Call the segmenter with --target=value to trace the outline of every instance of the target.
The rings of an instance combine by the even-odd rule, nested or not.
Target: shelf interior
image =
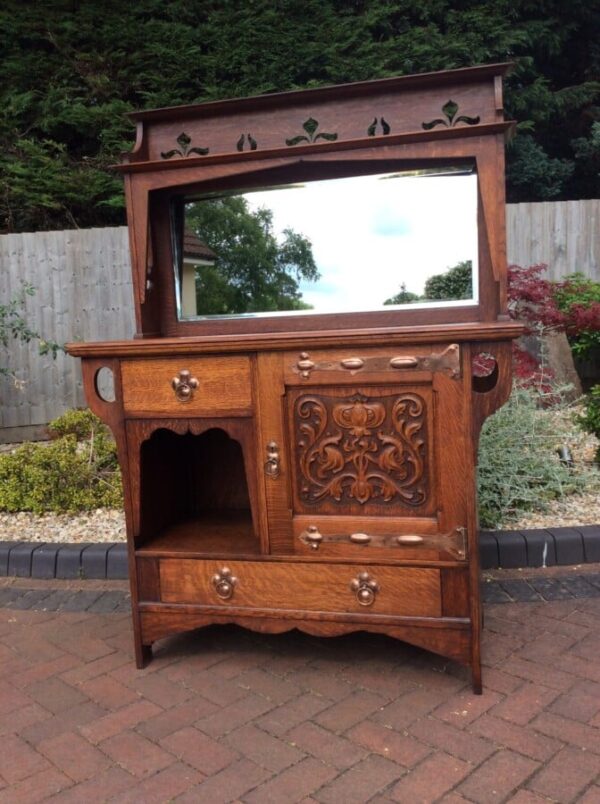
[[[250,511],[220,511],[222,512],[208,514],[199,519],[186,521],[169,526],[158,535],[146,541],[138,550],[138,554],[192,553],[206,555],[256,555],[260,554],[260,544],[254,533]]]
[[[229,437],[223,429],[212,428],[197,436],[189,432],[181,435],[165,428],[159,428],[141,446],[140,464],[141,474],[141,528],[135,549],[144,554],[188,553],[202,555],[260,554],[260,541],[254,529],[243,453],[241,443]]]

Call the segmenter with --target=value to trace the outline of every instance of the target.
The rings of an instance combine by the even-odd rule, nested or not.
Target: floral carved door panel
[[[289,392],[288,411],[292,452],[292,477],[295,514],[419,516],[431,516],[436,507],[432,442],[432,392],[429,384],[404,387],[359,386],[304,388]]]

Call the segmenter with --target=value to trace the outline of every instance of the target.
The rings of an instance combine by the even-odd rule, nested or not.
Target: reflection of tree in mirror
[[[424,289],[424,298],[430,300],[464,300],[472,298],[472,260],[462,261],[442,273],[431,277],[426,281]]]
[[[420,301],[422,297],[415,293],[408,291],[406,287],[406,283],[402,283],[400,286],[400,291],[395,295],[385,300],[383,305],[389,305],[406,304],[418,301]]]
[[[472,275],[472,260],[462,261],[442,273],[431,276],[425,283],[423,296],[407,291],[405,283],[401,284],[399,293],[384,301],[385,305],[407,304],[415,302],[423,302],[449,300],[467,300],[473,298]]]
[[[311,309],[310,305],[303,302],[298,280],[316,281],[320,276],[314,259],[310,240],[303,235],[288,228],[283,231],[283,238],[278,240],[273,231],[273,213],[264,207],[253,212],[243,197],[233,196],[224,198],[205,200],[186,205],[186,227],[192,230],[218,256],[212,264],[199,265],[196,270],[197,311],[199,315],[244,313]]]

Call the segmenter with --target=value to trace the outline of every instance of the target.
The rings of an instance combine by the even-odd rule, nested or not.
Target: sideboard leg
[[[151,645],[144,645],[136,642],[135,651],[136,665],[137,669],[142,669],[148,665],[152,659],[152,649]]]
[[[473,693],[477,695],[482,695],[482,673],[480,657],[478,656],[473,656],[472,665],[472,683]]]

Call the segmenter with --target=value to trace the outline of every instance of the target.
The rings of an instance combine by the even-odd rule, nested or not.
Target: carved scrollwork
[[[424,400],[417,393],[404,393],[396,397],[371,398],[358,393],[342,400],[313,394],[300,396],[296,403],[300,497],[305,503],[314,504],[321,501],[356,502],[362,505],[370,501],[396,502],[410,506],[421,506],[428,497],[426,412]]]

